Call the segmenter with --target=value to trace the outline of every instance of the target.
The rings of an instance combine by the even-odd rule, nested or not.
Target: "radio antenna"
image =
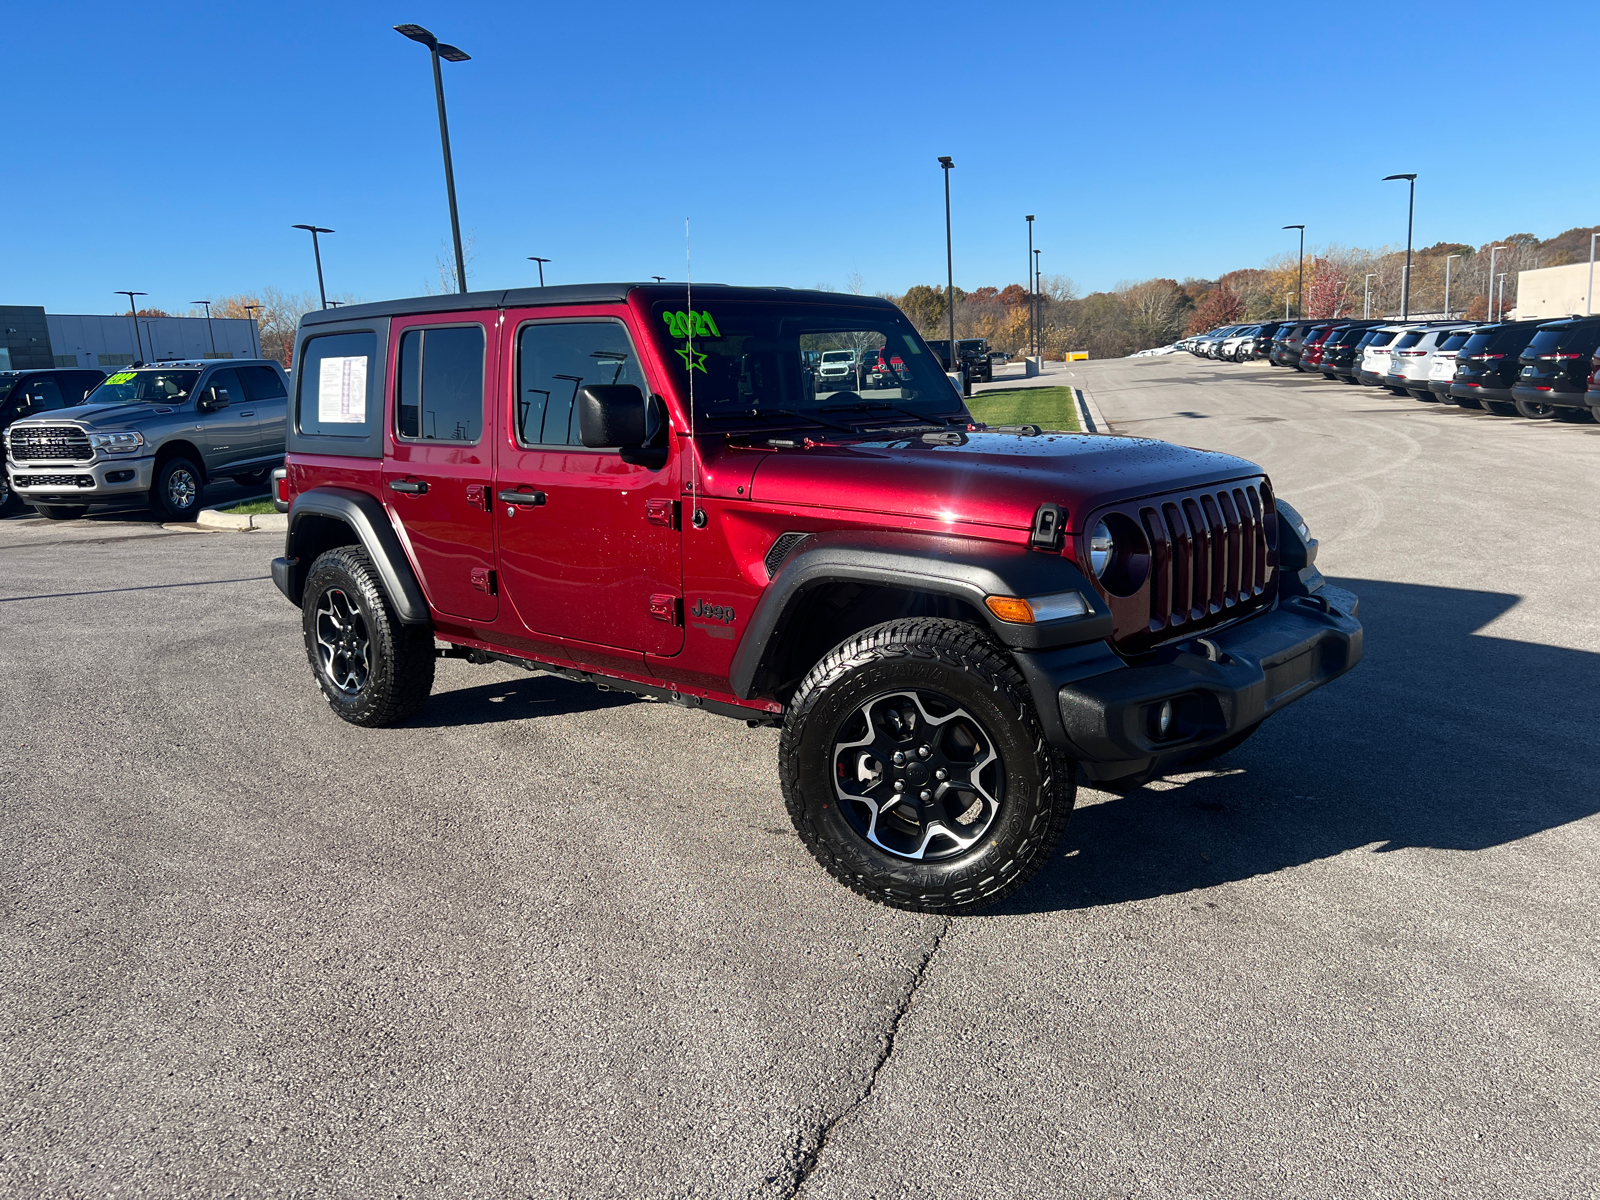
[[[687,337],[686,350],[686,366],[688,378],[688,394],[690,437],[689,466],[689,488],[693,510],[691,524],[698,526],[698,498],[696,470],[699,449],[695,431],[694,366],[693,338],[695,319],[692,303],[692,252],[690,232],[690,219],[685,216]]]

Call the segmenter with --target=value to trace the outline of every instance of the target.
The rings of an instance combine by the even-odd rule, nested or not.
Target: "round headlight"
[[[1111,532],[1105,522],[1101,520],[1092,531],[1089,541],[1089,556],[1091,568],[1097,578],[1102,577],[1112,561],[1114,546]]]

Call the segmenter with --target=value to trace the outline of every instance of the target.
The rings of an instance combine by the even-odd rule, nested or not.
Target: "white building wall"
[[[254,320],[215,318],[208,323],[205,318],[80,315],[45,315],[52,349],[57,365],[106,368],[126,365],[142,355],[144,361],[153,362],[167,359],[250,358],[257,356]],[[133,322],[138,321],[137,346]]]
[[[1586,262],[1518,272],[1517,305],[1512,314],[1515,319],[1554,319],[1590,312],[1589,286],[1590,264]],[[1596,289],[1595,303],[1600,305],[1600,264],[1595,267]]]

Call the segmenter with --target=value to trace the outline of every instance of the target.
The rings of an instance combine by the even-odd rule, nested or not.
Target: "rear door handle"
[[[388,487],[395,492],[407,494],[426,494],[428,490],[428,485],[426,481],[404,480],[391,480]]]
[[[252,410],[247,410],[239,413],[238,415],[242,417],[253,417],[257,414]]]
[[[546,494],[539,491],[528,492],[512,490],[503,490],[498,492],[498,499],[504,503],[525,506],[542,506],[546,504]]]

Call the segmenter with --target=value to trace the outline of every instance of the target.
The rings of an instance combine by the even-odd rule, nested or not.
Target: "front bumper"
[[[1137,665],[1128,665],[1102,645],[1016,655],[1042,717],[1051,709],[1045,733],[1056,746],[1075,759],[1091,781],[1153,777],[1262,720],[1357,665],[1362,655],[1363,629],[1357,617],[1359,598],[1345,590],[1325,584],[1306,594],[1287,597],[1276,607],[1218,632],[1195,638]],[[1173,706],[1172,726],[1164,736],[1157,733],[1156,715],[1169,700]]]
[[[80,504],[121,499],[129,495],[149,492],[153,483],[154,457],[97,460],[87,464],[52,464],[31,462],[21,465],[8,458],[6,466],[12,490],[22,500],[44,503]]]

